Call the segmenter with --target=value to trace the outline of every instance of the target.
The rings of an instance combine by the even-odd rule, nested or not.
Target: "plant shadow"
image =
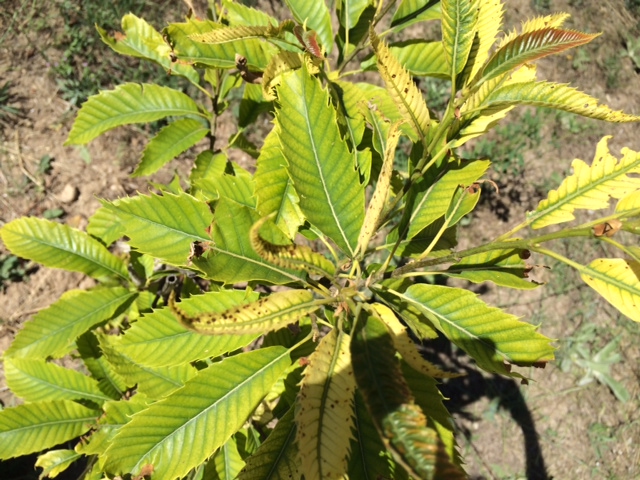
[[[524,449],[526,465],[526,480],[552,480],[547,470],[534,420],[516,379],[505,377],[495,374],[489,376],[482,374],[478,367],[470,362],[468,355],[461,350],[453,347],[452,343],[443,336],[437,339],[424,342],[422,353],[425,358],[437,364],[441,364],[444,356],[453,371],[464,372],[466,376],[445,380],[439,387],[446,400],[445,405],[452,415],[469,419],[474,419],[466,407],[484,398],[496,401],[499,408],[507,412],[521,430],[524,438]],[[458,424],[457,426],[465,437],[471,443],[472,432]],[[476,480],[483,480],[483,476],[470,477]]]

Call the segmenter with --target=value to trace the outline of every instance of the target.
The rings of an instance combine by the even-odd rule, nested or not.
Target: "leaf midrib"
[[[353,257],[353,249],[342,226],[336,213],[332,199],[328,189],[327,184],[321,162],[319,158],[319,154],[314,135],[315,131],[310,123],[310,114],[309,107],[306,101],[302,102],[304,113],[304,118],[308,137],[310,141],[314,158],[314,159],[324,193],[331,211],[331,214],[346,246],[348,247],[351,254]],[[303,99],[313,98],[307,94],[306,82],[302,80],[301,85]]]

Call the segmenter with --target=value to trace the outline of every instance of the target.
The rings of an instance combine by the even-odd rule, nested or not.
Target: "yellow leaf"
[[[309,358],[309,363],[306,368],[297,401],[295,416],[297,427],[297,437],[299,460],[306,480],[338,479],[346,476],[350,441],[352,436],[353,418],[353,398],[355,391],[355,382],[351,364],[351,357],[349,347],[350,337],[334,329],[323,338],[313,354]]]
[[[573,213],[575,209],[584,209],[595,210],[607,208],[611,197],[620,199],[640,188],[640,178],[627,176],[631,173],[640,173],[640,154],[627,148],[622,149],[623,157],[618,161],[609,151],[607,142],[610,136],[606,136],[599,142],[593,163],[590,168],[584,161],[577,159],[572,162],[574,173],[563,181],[557,190],[550,191],[547,199],[542,200],[535,211],[528,214],[532,228],[536,229],[573,220]]]
[[[623,213],[627,215],[635,211],[636,214],[640,214],[640,190],[638,190],[620,199],[616,206],[615,213]]]
[[[370,30],[371,44],[377,56],[377,65],[388,91],[398,108],[402,116],[414,129],[424,144],[426,140],[427,133],[431,125],[428,109],[421,92],[414,82],[412,77],[393,55],[387,46],[377,35],[372,27]]]
[[[587,266],[580,269],[580,273],[583,281],[605,298],[612,305],[622,313],[634,321],[640,322],[640,262],[620,259],[596,259]]]
[[[283,327],[318,309],[320,305],[313,297],[312,293],[306,290],[289,290],[271,294],[254,302],[238,306],[222,312],[210,313],[205,312],[193,315],[186,314],[175,301],[175,295],[172,291],[169,301],[169,306],[173,314],[184,326],[197,332],[210,335],[264,333]]]

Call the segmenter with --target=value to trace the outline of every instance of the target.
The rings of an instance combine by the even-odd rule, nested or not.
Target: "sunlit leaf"
[[[464,350],[477,361],[479,366],[487,371],[520,377],[520,374],[510,373],[505,366],[504,361],[518,365],[529,365],[552,360],[554,349],[550,345],[551,340],[537,332],[535,327],[519,320],[514,316],[493,307],[489,307],[471,292],[466,290],[436,285],[417,284],[408,288],[404,294],[394,294],[424,313],[434,324],[443,333],[454,343]]]
[[[185,326],[197,332],[210,335],[263,333],[283,327],[318,309],[320,305],[314,298],[312,293],[307,290],[289,290],[273,293],[254,302],[239,306],[219,312],[201,312],[191,315],[187,314],[171,297],[169,303],[172,313]]]
[[[65,293],[55,302],[45,309],[41,310],[33,317],[25,323],[5,355],[19,358],[42,359],[49,357],[60,357],[70,351],[76,338],[92,326],[110,318],[123,305],[137,295],[122,287],[100,288],[87,291],[79,290],[71,290]]]
[[[210,357],[215,357],[234,351],[247,345],[255,338],[256,334],[244,335],[204,336],[188,330],[178,322],[167,307],[145,315],[127,330],[118,344],[118,349],[138,363],[157,367],[183,364]],[[235,306],[257,300],[258,294],[254,292],[235,290],[222,290],[189,297],[179,304],[189,315],[196,315],[200,312],[223,312]],[[172,355],[166,355],[169,350]]]
[[[606,136],[598,144],[593,162],[591,166],[576,158],[572,163],[574,173],[563,181],[557,190],[550,191],[547,199],[542,200],[535,211],[528,213],[528,219],[531,223],[532,228],[536,229],[573,220],[575,218],[573,212],[577,209],[583,209],[596,210],[606,208],[610,205],[610,198],[620,199],[640,188],[640,178],[628,175],[640,173],[640,154],[627,148],[622,149],[623,156],[619,161],[610,152],[608,146],[608,140],[612,137]]]
[[[23,217],[12,221],[4,225],[0,230],[0,237],[8,249],[17,256],[35,261],[48,267],[81,272],[92,277],[97,278],[116,275],[122,279],[129,279],[125,263],[119,258],[112,254],[98,241],[83,232],[55,222],[33,217]]]
[[[580,266],[578,269],[583,280],[607,300],[611,304],[622,313],[636,322],[640,322],[640,262],[620,259],[596,259],[587,266]]]
[[[72,439],[88,431],[94,423],[99,412],[85,407],[77,403],[67,400],[55,400],[21,405],[0,411],[0,459],[6,459],[41,451]]]
[[[614,111],[604,104],[600,104],[597,99],[565,84],[559,84],[551,82],[531,82],[514,83],[495,90],[483,103],[488,107],[519,105],[530,105],[541,107],[552,108],[588,117],[611,122],[640,122],[640,116],[627,114],[622,111]]]
[[[335,110],[330,102],[328,92],[323,89],[319,81],[308,74],[305,68],[286,76],[279,90],[280,107],[277,111],[277,126],[283,154],[288,163],[288,170],[300,199],[300,207],[307,219],[349,255],[353,255],[364,216],[364,186],[360,184],[353,157],[346,144],[341,138],[337,123]]]
[[[87,143],[109,130],[123,125],[137,123],[147,123],[171,116],[197,115],[206,119],[206,115],[202,114],[195,102],[187,95],[179,91],[167,87],[151,84],[126,83],[110,91],[103,91],[96,95],[90,97],[82,106],[77,116],[65,145],[82,145]]]
[[[165,164],[173,159],[196,144],[206,136],[210,129],[197,120],[187,118],[177,120],[163,128],[147,145],[144,150],[140,162],[132,176],[141,176],[150,175],[160,169]]]
[[[306,25],[306,27],[317,32],[318,37],[327,54],[331,53],[333,45],[333,35],[330,12],[324,1],[292,0],[285,0],[285,2],[297,22],[301,25]]]
[[[421,92],[415,84],[411,76],[394,56],[385,44],[371,27],[370,34],[372,47],[376,53],[378,70],[384,81],[388,91],[400,112],[403,119],[409,123],[424,143],[431,123],[428,109]]]
[[[563,30],[549,27],[524,33],[519,35],[495,52],[479,75],[482,75],[482,81],[489,80],[509,71],[525,63],[534,61],[549,55],[559,53],[568,49],[588,43],[600,34],[588,34],[571,30]]]
[[[131,12],[122,17],[121,23],[124,34],[116,33],[113,37],[109,36],[105,30],[96,26],[102,40],[116,52],[134,57],[146,59],[156,62],[173,75],[179,75],[184,77],[194,84],[199,84],[199,75],[192,66],[170,61],[171,48],[164,40],[161,34],[143,19],[137,17]]]
[[[88,400],[101,405],[105,400],[111,399],[101,392],[95,380],[77,371],[67,369],[52,363],[42,360],[20,359],[5,359],[4,366],[7,384],[14,394],[28,402],[36,402],[46,400],[58,400],[62,399],[73,400]]]
[[[158,478],[170,479],[184,476],[193,468],[202,463],[211,453],[221,446],[239,429],[279,377],[290,364],[289,352],[281,347],[272,347],[233,356],[200,371],[182,388],[134,416],[132,420],[121,428],[106,452],[106,471],[137,474],[147,465],[151,463]]]

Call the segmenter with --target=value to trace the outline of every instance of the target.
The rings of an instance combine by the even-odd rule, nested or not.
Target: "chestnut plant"
[[[166,119],[167,123],[148,143],[133,176],[148,176],[188,149],[202,143],[190,174],[146,193],[102,203],[83,232],[43,218],[18,218],[0,229],[1,240],[12,253],[50,267],[82,272],[99,281],[96,288],[69,291],[26,323],[3,357],[8,387],[25,403],[0,412],[0,460],[41,451],[37,464],[51,478],[82,457],[87,465],[85,479],[115,478],[194,479],[466,478],[462,460],[457,451],[453,424],[438,388],[438,379],[459,376],[423,359],[415,343],[443,336],[469,355],[481,370],[527,381],[519,367],[541,366],[554,359],[554,346],[539,328],[485,303],[469,290],[442,285],[448,276],[522,290],[543,288],[528,279],[530,252],[562,262],[577,270],[583,280],[632,321],[640,321],[640,249],[621,244],[622,231],[640,234],[640,154],[624,148],[619,159],[601,139],[591,164],[574,159],[573,172],[515,227],[486,243],[463,249],[457,247],[457,227],[476,208],[491,159],[461,159],[460,147],[493,129],[517,105],[541,106],[612,122],[636,122],[640,117],[613,110],[569,85],[536,79],[536,60],[593,41],[598,35],[563,28],[566,13],[528,19],[514,32],[501,32],[504,4],[499,0],[337,0],[285,0],[289,18],[281,20],[232,0],[212,1],[204,19],[194,14],[159,31],[130,13],[122,19],[123,32],[112,36],[98,28],[102,40],[116,52],[155,62],[190,85],[197,97],[161,85],[127,83],[92,97],[81,107],[66,143],[79,146],[118,126]],[[585,266],[554,251],[554,241],[578,236],[615,246],[622,258],[598,258]],[[388,43],[388,37],[426,22],[440,22],[441,39]],[[441,113],[430,110],[420,86],[429,89],[430,76],[450,81],[450,97]],[[217,136],[221,114],[241,96],[231,138]],[[252,144],[246,132],[265,114],[274,119],[261,147]],[[50,361],[69,355],[83,362],[85,374]],[[255,159],[255,166],[230,160],[231,149],[243,150]],[[582,224],[573,216],[583,209],[602,214]],[[109,247],[119,239],[128,245],[127,255],[113,254]]]

